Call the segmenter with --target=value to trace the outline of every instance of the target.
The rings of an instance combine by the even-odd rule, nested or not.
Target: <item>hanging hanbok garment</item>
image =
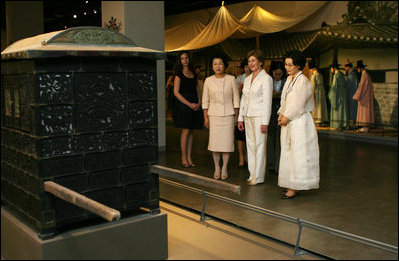
[[[348,103],[348,117],[350,121],[356,122],[357,117],[358,103],[357,101],[352,98],[355,94],[357,90],[359,81],[356,72],[352,69],[348,74],[346,78],[347,95]]]
[[[313,86],[313,90],[315,106],[313,111],[312,112],[312,119],[313,117],[315,123],[317,124],[328,121],[328,115],[326,99],[325,91],[323,83],[323,77],[318,71],[314,71],[310,76],[310,80]]]
[[[340,130],[348,128],[348,120],[347,113],[348,115],[347,102],[347,93],[346,89],[345,76],[341,71],[337,71],[333,77],[332,84],[328,96],[331,104],[330,121],[330,126],[331,128]]]
[[[360,82],[357,90],[353,98],[358,101],[357,122],[356,124],[359,126],[368,126],[374,123],[375,119],[374,114],[374,101],[373,86],[371,78],[369,74],[366,70],[363,70]]]

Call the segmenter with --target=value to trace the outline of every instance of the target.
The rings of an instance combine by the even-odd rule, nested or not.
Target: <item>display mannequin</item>
[[[331,104],[330,121],[330,129],[342,131],[342,130],[347,128],[348,124],[347,111],[347,93],[346,88],[345,77],[343,73],[339,69],[340,64],[334,60],[330,67],[333,74],[333,78],[331,87],[328,96]]]
[[[353,64],[348,59],[345,64],[346,78],[347,95],[348,107],[348,116],[350,128],[354,129],[356,125],[357,111],[358,107],[358,103],[357,101],[353,99],[353,97],[357,90],[359,81],[358,78],[356,71],[353,68]]]
[[[368,132],[371,124],[373,124],[375,119],[374,114],[374,101],[373,86],[371,78],[369,74],[365,68],[368,65],[364,65],[362,60],[358,60],[356,68],[361,75],[361,78],[359,83],[358,88],[353,98],[353,99],[358,101],[358,107],[356,124],[360,127],[359,132]]]
[[[308,65],[310,72],[310,80],[313,86],[313,90],[315,106],[313,111],[312,112],[312,117],[316,125],[316,126],[320,126],[322,122],[327,122],[329,118],[328,117],[327,103],[326,98],[325,91],[323,83],[323,76],[319,73],[314,61],[311,59],[308,63]]]

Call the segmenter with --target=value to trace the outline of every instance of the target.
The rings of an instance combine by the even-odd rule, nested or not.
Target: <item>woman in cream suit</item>
[[[243,92],[241,100],[238,121],[238,127],[240,131],[244,130],[244,120],[245,122],[246,139],[248,160],[248,168],[251,176],[247,179],[248,185],[255,185],[264,182],[266,166],[266,155],[267,133],[271,112],[273,85],[273,78],[263,70],[264,62],[263,53],[259,50],[253,50],[248,53],[247,58],[252,74],[247,77],[244,82]]]
[[[284,86],[281,98],[281,106],[278,112],[279,116],[278,123],[281,127],[281,150],[278,185],[288,190],[284,193],[282,199],[292,199],[297,195],[299,190],[319,189],[319,155],[318,138],[316,128],[311,113],[314,108],[313,85],[301,71],[305,67],[306,59],[304,55],[298,51],[293,51],[285,54],[285,67],[289,76]]]
[[[215,167],[214,178],[224,180],[228,178],[227,167],[230,155],[230,153],[234,151],[234,127],[237,121],[239,102],[239,98],[238,87],[234,76],[225,74],[225,69],[227,66],[227,59],[221,55],[215,55],[212,60],[212,68],[215,74],[207,78],[204,83],[202,101],[202,105],[204,116],[204,124],[206,128],[209,128],[209,139],[208,150],[212,151]],[[223,166],[221,171],[220,169],[220,159],[221,153],[223,156]]]

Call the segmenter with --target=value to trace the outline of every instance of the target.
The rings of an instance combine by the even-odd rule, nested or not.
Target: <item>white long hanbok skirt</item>
[[[319,188],[320,171],[319,164],[319,151],[317,131],[310,112],[306,112],[298,118],[291,121],[285,126],[281,127],[281,153],[279,171],[278,185],[281,187],[297,190],[306,190]]]

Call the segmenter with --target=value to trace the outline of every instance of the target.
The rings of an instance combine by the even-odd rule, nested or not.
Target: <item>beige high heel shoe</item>
[[[215,170],[214,174],[213,178],[214,176],[214,179],[218,180],[220,177],[220,171]]]
[[[228,177],[227,171],[225,172],[222,171],[221,179],[224,180],[226,180]]]

